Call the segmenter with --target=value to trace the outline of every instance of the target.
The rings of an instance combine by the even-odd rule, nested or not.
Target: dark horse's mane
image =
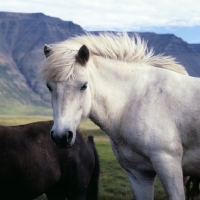
[[[98,194],[98,181],[96,180],[99,180],[100,167],[99,158],[95,144],[93,138],[93,136],[88,136],[88,139],[92,144],[95,160],[95,165],[91,179],[88,187],[87,198],[88,199],[92,199],[90,200],[98,198],[96,195]]]

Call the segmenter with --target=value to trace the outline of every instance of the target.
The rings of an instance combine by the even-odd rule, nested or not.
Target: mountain
[[[78,25],[70,21],[63,21],[57,18],[47,16],[41,13],[27,14],[20,13],[0,12],[0,114],[24,114],[29,115],[33,114],[42,115],[48,115],[52,114],[52,110],[50,107],[50,95],[45,84],[38,75],[38,71],[44,58],[43,49],[44,44],[50,44],[67,39],[72,36],[84,34],[86,32]],[[137,33],[146,41],[148,41],[148,47],[153,48],[156,54],[161,53],[172,56],[185,67],[191,76],[200,76],[200,44],[189,44],[172,34],[158,34],[146,32],[147,33]],[[91,33],[98,34],[97,32],[93,32]],[[128,34],[133,35],[133,32]]]
[[[143,27],[139,27],[138,31],[143,32],[152,32],[160,34],[169,33],[173,34],[181,38],[189,43],[200,43],[200,39],[199,37],[200,31],[200,27],[199,25],[196,25],[192,26],[159,26]]]
[[[44,58],[43,53],[43,47],[45,43],[54,43],[68,38],[72,36],[85,33],[84,31],[80,26],[75,24],[72,22],[66,22],[57,18],[49,17],[41,13],[28,14],[0,12],[0,114],[32,114],[47,115],[51,114],[50,101],[50,95],[46,88],[46,85],[42,81],[38,75],[38,71]]]

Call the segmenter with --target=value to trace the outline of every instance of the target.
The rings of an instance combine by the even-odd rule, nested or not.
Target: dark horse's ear
[[[52,49],[49,45],[45,44],[44,47],[44,53],[46,57],[46,58],[50,56],[52,51]]]
[[[85,66],[85,65],[89,59],[89,53],[90,55],[89,50],[86,45],[83,45],[79,50],[77,55],[76,58],[79,63],[83,66]]]

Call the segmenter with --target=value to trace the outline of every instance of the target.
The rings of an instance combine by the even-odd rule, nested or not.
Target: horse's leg
[[[157,154],[155,154],[151,157],[151,161],[157,174],[158,175],[166,193],[168,200],[184,200],[185,198],[184,192],[183,177],[181,162],[181,160],[180,156],[175,156],[174,154],[170,155],[172,154],[162,152],[162,155],[161,153]]]
[[[190,184],[191,186],[192,177],[190,176],[185,185],[186,189],[186,200],[189,200],[191,195],[191,191]]]
[[[154,183],[156,175],[156,173],[154,172],[139,172],[132,169],[128,170],[127,170],[129,181],[131,185],[132,190],[134,197],[135,200],[153,200],[154,198]]]
[[[156,173],[154,172],[150,172],[148,173],[144,172],[140,172],[133,169],[132,168],[130,169],[127,168],[122,166],[126,171],[128,175],[128,177],[135,200],[151,200],[153,199],[154,191],[154,183],[156,175]],[[118,152],[118,147],[116,142],[110,137],[109,137],[112,148],[113,151],[119,163],[121,164],[119,158],[120,160],[120,156]]]

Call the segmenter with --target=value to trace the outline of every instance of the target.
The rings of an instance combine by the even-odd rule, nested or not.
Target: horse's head
[[[65,62],[71,66],[60,67],[62,64],[55,50],[46,44],[44,47],[44,53],[46,57],[46,69],[43,69],[42,73],[44,78],[46,79],[48,89],[51,93],[51,102],[53,110],[54,125],[51,130],[51,138],[55,144],[61,147],[70,147],[74,144],[76,136],[76,130],[80,123],[83,118],[87,117],[90,111],[91,103],[91,98],[89,77],[87,69],[87,65],[89,58],[89,52],[88,48],[84,45],[77,51],[73,51],[69,60],[66,58],[70,55],[64,55],[65,59]],[[58,65],[57,69],[55,66],[57,61]],[[63,78],[61,77],[68,77],[69,78]],[[68,61],[73,60],[71,64],[70,61]],[[68,74],[71,73],[71,75]]]

